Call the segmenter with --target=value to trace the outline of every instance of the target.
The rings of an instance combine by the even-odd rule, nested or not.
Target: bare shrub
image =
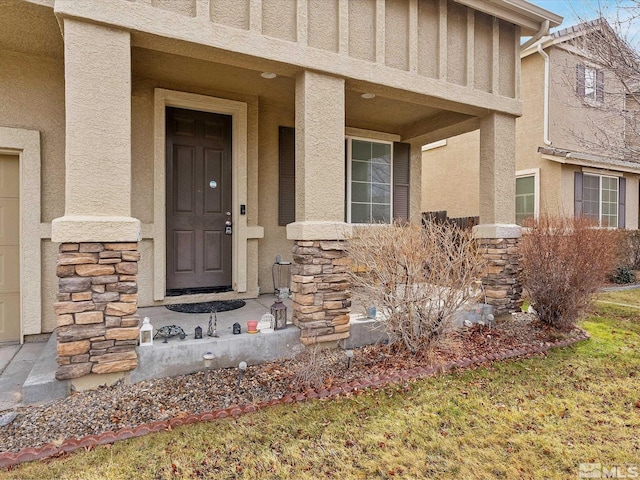
[[[295,357],[295,373],[293,379],[293,383],[296,388],[310,388],[318,390],[325,388],[329,388],[334,378],[338,377],[345,364],[344,359],[344,351],[340,349],[321,348],[317,343],[306,347],[307,348]]]
[[[559,329],[567,330],[575,326],[576,321],[589,302],[592,294],[598,290],[616,264],[618,231],[594,227],[594,223],[583,218],[543,217],[530,224],[530,229],[523,236],[520,247],[522,256],[523,284],[529,294],[531,301],[541,320]]]
[[[424,227],[414,224],[370,225],[357,230],[357,234],[350,240],[348,252],[354,265],[351,276],[354,287],[354,298],[369,306],[374,306],[383,313],[383,321],[391,343],[401,342],[409,351],[414,352],[429,346],[441,337],[450,325],[451,317],[463,304],[476,299],[479,293],[477,280],[482,276],[484,261],[471,234],[448,224],[438,224],[427,222]]]

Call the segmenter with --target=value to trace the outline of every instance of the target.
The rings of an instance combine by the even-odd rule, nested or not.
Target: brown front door
[[[231,149],[231,116],[168,107],[166,112],[167,140],[166,202],[167,220],[167,294],[200,293],[232,290],[232,230],[226,230],[225,222],[231,221],[232,202]]]

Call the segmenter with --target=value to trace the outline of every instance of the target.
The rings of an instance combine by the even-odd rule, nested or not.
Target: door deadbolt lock
[[[230,226],[226,226],[225,229],[225,234],[227,235],[231,235],[232,233],[232,227]]]

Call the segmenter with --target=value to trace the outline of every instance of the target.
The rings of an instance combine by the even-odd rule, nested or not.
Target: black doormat
[[[166,296],[176,296],[198,294],[216,293],[220,293],[232,291],[232,286],[218,286],[216,287],[195,287],[191,288],[171,289],[166,290]]]
[[[231,300],[229,301],[217,301],[188,304],[178,304],[166,305],[166,308],[172,311],[183,313],[205,313],[229,311],[241,308],[247,303],[242,300]]]

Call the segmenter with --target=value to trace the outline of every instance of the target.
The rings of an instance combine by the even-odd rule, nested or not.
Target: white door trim
[[[232,116],[232,216],[234,228],[232,256],[232,283],[234,292],[247,292],[247,240],[250,236],[247,226],[246,215],[240,215],[240,205],[247,205],[247,103],[202,95],[156,88],[154,92],[154,222],[153,245],[154,258],[153,287],[153,300],[164,301],[166,290],[166,139],[165,113],[166,107],[175,107],[229,115]]]
[[[20,342],[22,343],[25,335],[42,333],[41,279],[41,237],[40,233],[41,207],[41,162],[40,135],[39,131],[16,128],[0,127],[0,153],[19,155],[20,195],[19,203],[20,225],[19,241],[20,245]]]

